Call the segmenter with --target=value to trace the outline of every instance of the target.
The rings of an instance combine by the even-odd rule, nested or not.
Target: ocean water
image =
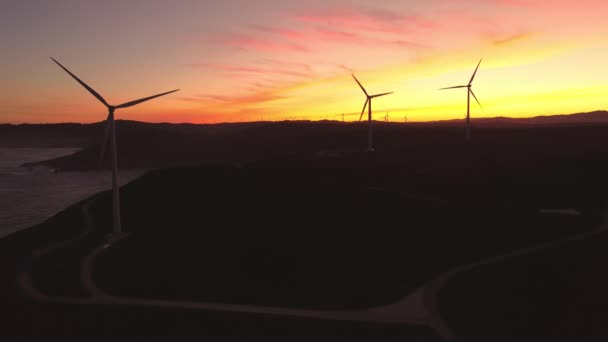
[[[27,228],[40,223],[69,206],[98,192],[106,190],[111,188],[111,174],[107,171],[79,172],[56,172],[46,167],[25,168],[19,167],[24,163],[49,159],[71,154],[77,151],[77,149],[64,148],[0,148],[0,237],[6,236],[16,231]],[[121,186],[141,176],[145,171],[124,171],[119,173],[119,179]]]

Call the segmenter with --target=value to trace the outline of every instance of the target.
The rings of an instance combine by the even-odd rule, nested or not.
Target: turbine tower
[[[477,72],[482,61],[481,58],[468,84],[466,85],[456,86],[452,87],[442,88],[440,90],[452,89],[463,88],[468,88],[467,95],[467,105],[466,128],[466,140],[469,141],[471,140],[471,136],[470,113],[470,94],[474,97],[481,109],[483,109],[479,101],[475,95],[472,89],[472,84],[475,78]]]
[[[373,95],[369,95],[366,90],[355,76],[353,73],[353,77],[364,93],[366,97],[366,101],[363,108],[359,121],[361,120],[365,111],[366,107],[368,108],[368,152],[374,152],[373,143],[373,135],[372,112],[372,99],[374,98],[381,97],[386,95],[393,94],[393,92],[390,92]]]
[[[172,93],[180,90],[179,89],[124,103],[116,106],[108,104],[102,96],[76,76],[61,64],[53,58],[51,57],[54,62],[79,83],[103,104],[107,107],[108,113],[107,122],[103,141],[101,146],[100,163],[102,162],[105,152],[105,147],[110,139],[111,149],[112,171],[113,210],[113,225],[114,233],[120,233],[121,231],[120,207],[119,198],[118,173],[115,124],[114,113],[116,109],[131,107],[146,101]]]

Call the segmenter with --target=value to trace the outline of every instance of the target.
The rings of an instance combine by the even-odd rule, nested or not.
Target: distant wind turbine
[[[456,86],[452,87],[442,88],[440,90],[452,89],[463,88],[468,88],[467,95],[467,105],[466,128],[466,140],[469,141],[471,140],[471,136],[470,113],[470,94],[474,97],[481,109],[483,109],[479,101],[475,95],[472,89],[472,84],[482,61],[481,58],[468,84],[466,85]]]
[[[363,108],[359,121],[361,120],[365,111],[366,107],[368,108],[368,152],[374,152],[373,143],[373,135],[372,112],[372,99],[375,98],[380,97],[391,94],[395,92],[390,92],[373,95],[369,95],[366,90],[355,76],[354,73],[352,76],[363,91],[366,96],[366,101]]]
[[[113,227],[115,233],[121,233],[120,207],[119,198],[118,175],[116,140],[115,122],[114,113],[116,109],[131,107],[155,98],[179,91],[179,89],[128,102],[116,106],[108,104],[102,96],[76,76],[61,64],[53,58],[51,57],[52,60],[87,90],[102,103],[107,107],[108,111],[107,123],[101,148],[100,163],[102,162],[105,153],[105,149],[109,138],[111,145],[112,173],[113,207]]]

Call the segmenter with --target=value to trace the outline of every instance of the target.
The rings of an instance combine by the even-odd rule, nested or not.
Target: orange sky
[[[348,120],[358,119],[365,97],[350,76],[353,71],[371,93],[394,91],[392,95],[375,100],[374,109],[379,120],[388,112],[392,121],[402,121],[406,114],[411,121],[462,118],[466,111],[466,90],[437,91],[441,87],[466,84],[480,57],[484,59],[473,87],[485,110],[472,106],[472,117],[505,116],[520,117],[606,109],[608,65],[608,26],[605,22],[608,2],[593,0],[471,0],[385,1],[375,4],[360,0],[311,0],[303,2],[273,0],[181,1],[105,1],[101,4],[72,0],[62,0],[50,2],[10,0],[0,17],[6,28],[0,32],[3,50],[0,108],[0,122],[95,122],[105,119],[105,108],[48,58],[52,55],[115,104],[181,87],[181,92],[118,112],[118,118],[156,122],[223,122],[294,119],[340,119],[343,112]]]

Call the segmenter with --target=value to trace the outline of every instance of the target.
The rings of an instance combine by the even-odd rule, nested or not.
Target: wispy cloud
[[[495,4],[506,7],[527,8],[536,8],[540,7],[544,4],[550,5],[550,2],[545,1],[531,0],[495,0]]]
[[[554,0],[550,1],[540,0],[492,0],[494,4],[504,7],[518,8],[524,10],[545,9],[550,11],[567,9],[571,11],[586,10],[594,7],[597,9],[602,8],[606,8],[607,5],[605,0]]]
[[[273,39],[273,36],[286,37],[292,36],[294,40],[296,39],[302,47],[308,51],[321,44],[339,44],[349,46],[399,46],[409,48],[422,49],[429,48],[425,44],[411,40],[407,40],[397,37],[382,35],[374,35],[366,33],[361,33],[340,29],[324,27],[318,27],[313,25],[299,31],[290,30],[278,27],[264,27],[263,32],[271,36],[265,39]],[[253,30],[259,30],[258,27]]]
[[[253,31],[257,31],[262,33],[266,33],[278,35],[284,38],[291,39],[297,39],[304,38],[307,36],[300,31],[295,30],[291,29],[271,27],[272,26],[258,25],[249,25],[245,27]]]
[[[294,70],[299,70],[309,72],[313,71],[312,70],[312,66],[308,64],[288,61],[279,60],[277,59],[268,58],[259,61],[260,64],[269,65],[267,66],[275,67],[288,68]]]
[[[203,104],[217,103],[230,104],[236,107],[237,106],[259,104],[270,102],[287,98],[286,96],[280,95],[270,92],[263,92],[261,93],[256,93],[244,95],[197,95],[189,97],[180,97],[181,101],[198,103]]]
[[[292,42],[273,39],[259,38],[252,35],[240,34],[222,34],[208,41],[210,42],[219,45],[229,46],[249,50],[256,50],[264,52],[294,52],[301,53],[310,51],[309,48],[301,44]]]
[[[491,41],[492,45],[497,46],[502,46],[521,41],[525,40],[533,36],[534,34],[530,32],[521,32],[523,33],[518,33],[506,36],[507,37],[497,38],[492,38]]]
[[[199,63],[189,65],[195,68],[202,68],[230,73],[245,74],[274,75],[278,75],[298,77],[307,77],[311,75],[309,69],[302,71],[290,69],[283,67],[278,68],[270,66],[263,67],[255,66],[243,66],[226,64],[212,63]]]
[[[343,30],[350,31],[364,31],[370,33],[379,33],[402,34],[410,32],[412,29],[424,27],[433,27],[434,23],[421,17],[404,15],[399,14],[391,11],[380,9],[356,9],[335,8],[331,9],[321,9],[289,14],[290,19],[302,22],[337,27]]]

